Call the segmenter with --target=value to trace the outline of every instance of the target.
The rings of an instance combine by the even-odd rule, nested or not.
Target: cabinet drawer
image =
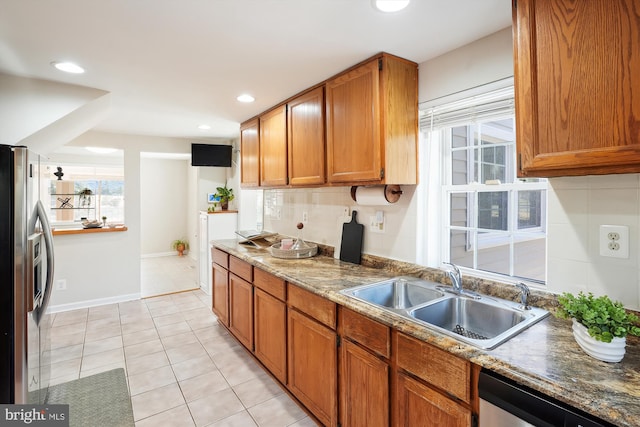
[[[331,328],[336,329],[336,304],[322,297],[293,285],[289,284],[288,289],[288,301],[290,306],[295,308]]]
[[[466,361],[421,341],[397,332],[397,343],[396,354],[398,367],[419,377],[425,381],[458,398],[467,403],[471,401],[470,383],[471,371],[470,362]]]
[[[253,282],[253,266],[250,264],[237,258],[234,256],[230,256],[229,261],[229,270],[236,275],[251,283]]]
[[[261,289],[266,292],[284,302],[286,298],[286,290],[285,281],[271,274],[257,268],[254,268],[254,286]]]
[[[229,259],[229,254],[217,248],[212,248],[211,251],[212,258],[213,262],[225,268],[226,269],[228,269]]]
[[[361,344],[370,350],[386,358],[390,358],[390,350],[391,340],[389,327],[349,309],[340,306],[340,325],[343,335]]]

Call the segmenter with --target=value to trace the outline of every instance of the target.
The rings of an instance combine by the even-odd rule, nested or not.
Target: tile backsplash
[[[307,214],[308,219],[302,231],[303,239],[340,248],[343,223],[350,221],[350,216],[344,216],[345,209],[357,211],[357,222],[365,225],[363,253],[412,262],[416,261],[416,213],[414,197],[415,186],[402,187],[404,193],[396,204],[381,206],[359,206],[352,200],[349,187],[340,187],[305,189],[290,189],[264,190],[264,229],[295,237],[299,235],[296,225],[303,220],[303,214]],[[382,211],[384,218],[384,232],[379,233],[373,232],[369,224],[371,217],[376,215],[376,211]]]
[[[556,178],[551,179],[548,195],[548,232],[547,287],[552,292],[592,292],[596,295],[608,294],[612,299],[621,301],[629,308],[637,310],[640,306],[640,263],[638,242],[640,237],[640,175],[635,174]],[[630,242],[629,259],[602,257],[599,250],[599,225],[623,225],[629,227]]]
[[[640,175],[636,174],[555,178],[551,179],[548,194],[547,273],[547,290],[557,293],[582,291],[609,295],[612,299],[622,301],[626,307],[636,310],[640,308]],[[419,264],[417,247],[421,237],[417,234],[420,227],[417,220],[418,204],[416,190],[420,186],[403,186],[404,193],[396,204],[384,206],[359,206],[350,198],[350,187],[264,190],[264,229],[298,237],[297,223],[302,221],[304,213],[309,217],[302,232],[304,239],[336,247],[340,246],[342,224],[351,218],[342,216],[345,208],[358,210],[358,222],[365,225],[363,253]],[[599,253],[599,225],[623,225],[629,227],[630,241],[629,259],[602,257]],[[369,220],[378,211],[383,211],[385,227],[383,234],[371,231]]]

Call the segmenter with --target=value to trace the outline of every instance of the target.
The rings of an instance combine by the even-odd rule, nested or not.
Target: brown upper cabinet
[[[328,181],[333,183],[412,184],[417,184],[417,150],[418,120],[417,101],[418,97],[417,84],[418,79],[417,64],[391,55],[382,54],[326,82],[327,145],[327,159]]]
[[[241,147],[241,185],[244,187],[256,187],[260,185],[259,166],[259,123],[258,119],[253,119],[242,124],[240,129]]]
[[[263,186],[283,186],[288,184],[287,165],[287,136],[286,105],[282,105],[260,116],[259,120],[260,124],[260,184]]]
[[[325,126],[324,103],[324,87],[318,87],[313,90],[296,97],[288,103],[287,129],[288,135],[288,161],[289,183],[294,186],[301,185],[315,185],[325,183]]]
[[[381,53],[287,100],[279,106],[243,124],[241,130],[242,185],[271,187],[284,186],[354,185],[373,184],[417,184],[418,92],[417,64],[385,53]],[[245,149],[245,138],[253,148],[253,129],[259,127],[259,150]],[[250,178],[261,177],[257,184]],[[253,158],[259,153],[259,165]],[[247,167],[254,170],[245,171]]]
[[[640,172],[640,49],[640,11],[637,0],[595,0],[587,1],[565,0],[513,0],[515,86],[517,141],[520,176],[545,177]]]

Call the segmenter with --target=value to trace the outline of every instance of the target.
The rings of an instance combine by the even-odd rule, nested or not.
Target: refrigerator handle
[[[53,237],[47,215],[42,203],[39,199],[34,207],[34,211],[31,217],[28,230],[31,235],[35,230],[37,222],[39,218],[44,237],[47,260],[47,266],[46,279],[44,291],[42,298],[41,304],[38,310],[43,315],[47,307],[53,286],[54,262]]]

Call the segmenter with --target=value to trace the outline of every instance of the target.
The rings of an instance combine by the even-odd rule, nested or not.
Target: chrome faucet
[[[459,269],[455,264],[447,262],[443,263],[453,267],[453,271],[449,270],[447,273],[451,281],[454,292],[459,294],[463,292],[462,285],[462,278],[461,273]]]
[[[520,289],[521,293],[520,297],[521,299],[521,304],[519,308],[520,308],[524,310],[530,310],[531,308],[528,304],[528,298],[530,294],[530,292],[529,287],[522,282],[519,282],[514,285],[515,286]]]
[[[439,287],[439,289],[446,292],[450,292],[463,297],[475,299],[481,299],[481,296],[477,293],[473,291],[463,289],[462,284],[462,275],[459,268],[455,264],[447,262],[442,263],[449,265],[454,269],[446,272],[452,284],[452,288]]]

